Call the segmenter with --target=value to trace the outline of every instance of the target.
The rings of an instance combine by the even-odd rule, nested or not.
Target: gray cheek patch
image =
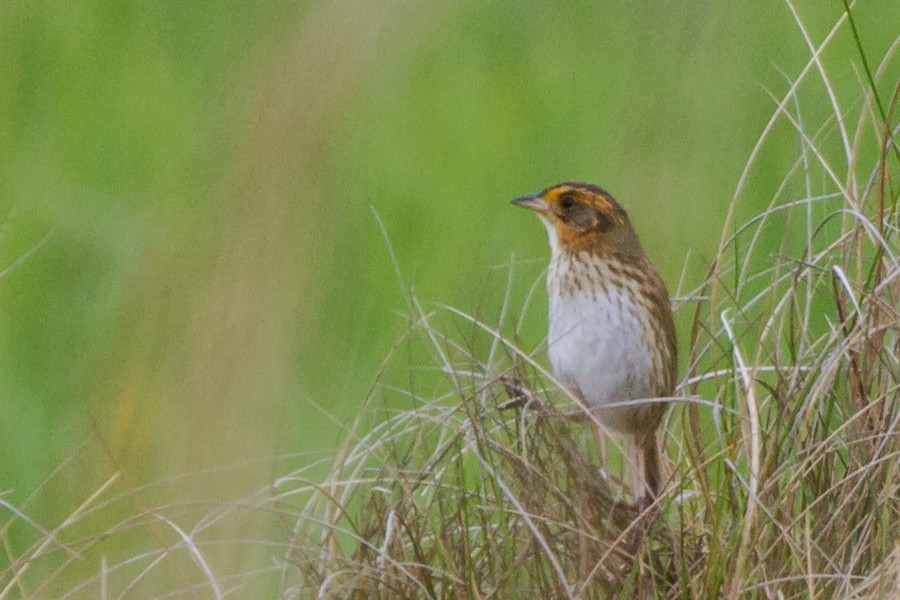
[[[607,231],[612,228],[613,222],[604,214],[592,207],[581,204],[579,204],[572,207],[565,216],[565,219],[574,226],[583,231],[593,230],[600,231]]]

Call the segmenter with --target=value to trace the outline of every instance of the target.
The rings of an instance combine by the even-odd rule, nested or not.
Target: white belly
[[[590,407],[601,409],[611,403],[654,397],[653,356],[645,338],[639,320],[646,309],[629,301],[627,293],[613,291],[607,294],[598,293],[594,296],[583,292],[565,297],[555,294],[550,295],[548,353],[555,376]],[[631,432],[640,427],[634,420],[639,417],[637,408],[600,410],[595,413],[611,427],[624,432]]]

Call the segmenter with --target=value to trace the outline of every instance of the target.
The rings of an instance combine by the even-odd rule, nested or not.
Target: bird
[[[629,438],[631,453],[628,463],[634,466],[634,501],[639,508],[649,506],[659,495],[662,482],[661,457],[656,433],[675,389],[677,368],[677,337],[668,291],[659,271],[643,249],[626,210],[604,188],[588,183],[569,181],[550,186],[539,193],[515,198],[512,204],[533,210],[547,228],[551,254],[547,275],[548,311],[547,349],[554,377],[606,428]]]

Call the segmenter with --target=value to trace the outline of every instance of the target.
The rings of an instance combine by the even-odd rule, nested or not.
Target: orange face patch
[[[609,193],[596,185],[567,182],[546,188],[539,196],[545,203],[543,209],[537,209],[554,228],[563,247],[573,250],[591,249],[600,251],[610,243],[607,238],[617,230],[628,226],[627,214]]]

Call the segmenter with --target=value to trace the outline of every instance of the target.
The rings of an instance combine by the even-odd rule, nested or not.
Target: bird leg
[[[531,391],[519,383],[514,377],[503,376],[499,379],[505,389],[509,399],[498,407],[501,411],[516,408],[535,412],[542,416],[556,417],[576,422],[585,422],[591,417],[583,411],[561,412],[537,398],[533,395]]]
[[[635,501],[638,508],[643,510],[653,504],[659,493],[661,484],[661,471],[660,458],[655,431],[651,431],[639,436],[634,439],[635,449],[636,478],[634,491]]]

